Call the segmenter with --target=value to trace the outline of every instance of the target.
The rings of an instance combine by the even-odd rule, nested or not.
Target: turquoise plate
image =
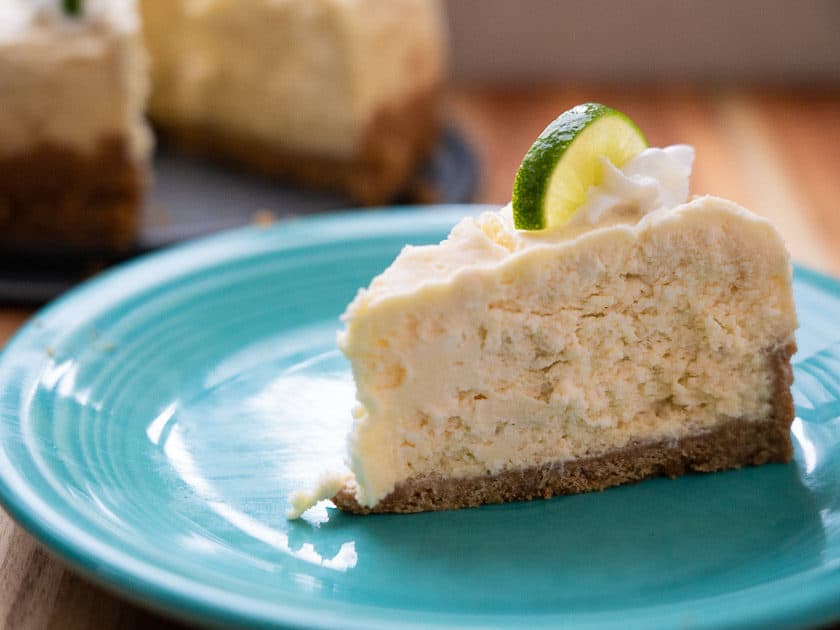
[[[384,268],[405,243],[438,242],[459,217],[480,207],[448,207],[360,212],[283,222],[269,228],[240,230],[142,258],[96,278],[40,312],[18,334],[0,357],[0,499],[11,514],[50,549],[90,578],[138,602],[190,620],[218,625],[377,628],[412,627],[759,627],[824,623],[840,616],[840,282],[804,269],[796,270],[795,287],[801,325],[796,366],[796,462],[704,476],[656,480],[594,494],[452,512],[401,516],[351,517],[322,503],[301,521],[286,522],[284,513],[290,492],[315,480],[320,470],[340,462],[354,395],[348,364],[334,347],[340,312],[358,289]]]

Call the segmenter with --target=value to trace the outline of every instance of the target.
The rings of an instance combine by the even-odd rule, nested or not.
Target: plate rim
[[[257,599],[229,593],[195,578],[188,579],[98,539],[45,502],[23,477],[16,476],[8,458],[8,446],[0,443],[0,503],[10,516],[53,554],[93,582],[139,605],[188,621],[200,621],[209,625],[244,624],[252,627],[285,626],[368,628],[417,627],[461,628],[474,625],[497,626],[500,616],[465,613],[434,613],[385,609],[381,607],[340,602],[328,608],[313,609],[278,599],[269,605]],[[38,341],[39,322],[50,317],[66,315],[66,311],[127,279],[135,279],[105,301],[104,312],[144,286],[156,286],[192,270],[200,270],[210,259],[221,265],[243,256],[277,251],[277,246],[295,237],[296,227],[319,236],[305,244],[331,241],[330,228],[345,231],[350,223],[358,235],[388,224],[400,231],[430,229],[499,205],[467,204],[440,204],[352,210],[286,219],[267,227],[247,226],[162,249],[111,268],[71,290],[36,312],[0,350],[0,388],[8,371],[31,361],[32,343]],[[807,594],[779,598],[757,612],[750,606],[739,605],[735,593],[724,597],[736,597],[727,616],[716,618],[713,622],[758,627],[767,623],[822,623],[840,616],[840,565],[828,574],[809,578]],[[619,610],[580,615],[579,627],[679,622],[678,614],[684,603],[637,608],[617,618]],[[840,298],[840,279],[800,265],[794,265],[794,278]],[[530,627],[568,622],[568,617],[550,613],[522,617]],[[174,260],[185,266],[171,265],[168,277],[150,279],[143,271],[170,265]],[[0,423],[10,423],[19,407],[0,408]],[[244,250],[241,246],[267,237],[261,248]],[[8,388],[0,397],[20,394],[25,382],[20,381],[16,392]],[[777,581],[749,589],[771,589]],[[805,579],[806,574],[798,573],[784,580]],[[69,317],[69,321],[78,325],[81,319]],[[299,244],[285,243],[292,249]]]

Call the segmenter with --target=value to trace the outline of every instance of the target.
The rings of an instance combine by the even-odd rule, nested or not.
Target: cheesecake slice
[[[341,510],[358,513],[441,510],[591,491],[652,477],[714,471],[792,459],[789,429],[793,416],[790,363],[797,324],[791,287],[791,264],[781,237],[769,222],[730,201],[710,196],[687,199],[693,149],[683,146],[644,150],[621,169],[605,163],[604,181],[591,189],[572,222],[554,230],[516,230],[510,206],[460,221],[441,244],[405,248],[389,268],[360,292],[344,314],[346,325],[338,344],[351,363],[359,400],[349,444],[349,476],[324,477],[320,490],[293,499],[293,517],[319,499],[330,497]]]
[[[149,114],[164,134],[182,147],[238,163],[265,174],[344,192],[362,204],[385,203],[402,190],[420,160],[426,157],[437,138],[437,96],[444,68],[444,33],[442,11],[438,0],[270,0],[236,1],[140,0],[147,45],[152,59],[153,89]]]
[[[0,5],[0,204],[0,247],[6,249],[43,250],[57,246],[65,250],[77,248],[125,249],[134,243],[152,139],[142,117],[147,93],[147,65],[134,4],[127,0],[105,0],[74,3],[4,0]]]

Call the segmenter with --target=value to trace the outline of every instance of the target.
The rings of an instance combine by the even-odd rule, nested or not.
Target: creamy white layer
[[[435,86],[441,79],[443,68],[443,28],[439,3],[427,0],[261,0],[248,3],[246,11],[239,0],[207,0],[200,2],[184,0],[141,0],[147,40],[152,57],[154,84],[151,113],[163,123],[215,128],[247,138],[256,138],[279,146],[337,157],[351,156],[358,146],[366,126],[375,113]]]
[[[151,138],[143,117],[148,85],[147,66],[134,5],[131,0],[90,0],[80,17],[67,17],[60,11],[58,2],[26,0],[2,0],[0,6],[0,156],[17,154],[43,143],[58,145],[83,153],[93,151],[104,138],[125,138],[133,158],[144,159],[150,151]]]
[[[622,168],[618,168],[607,159],[602,157],[603,179],[602,183],[589,189],[586,200],[573,217],[575,224],[595,225],[609,219],[611,215],[626,212],[634,216],[640,216],[659,209],[672,208],[688,199],[690,177],[694,156],[694,148],[687,145],[675,145],[664,148],[648,148],[629,160]]]

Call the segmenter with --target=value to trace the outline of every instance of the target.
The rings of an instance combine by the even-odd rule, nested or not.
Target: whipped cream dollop
[[[656,210],[672,208],[687,201],[694,154],[694,148],[688,145],[674,145],[663,148],[647,148],[619,168],[602,156],[603,176],[602,183],[589,189],[585,202],[577,211],[572,219],[573,223],[595,225],[616,214],[644,215]]]

